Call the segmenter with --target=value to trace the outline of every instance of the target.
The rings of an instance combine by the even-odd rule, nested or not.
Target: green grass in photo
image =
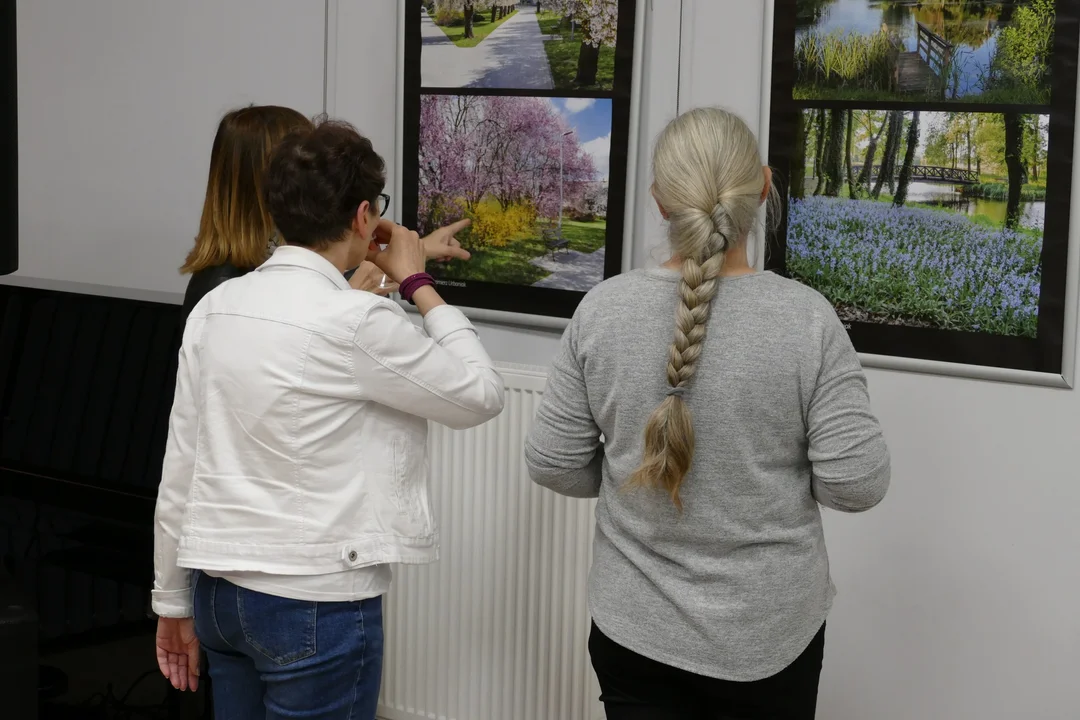
[[[562,38],[546,40],[544,44],[552,74],[554,87],[560,89],[611,90],[614,84],[615,47],[600,47],[596,85],[579,86],[576,82],[579,55],[581,46],[581,35],[580,28],[573,30],[574,38],[571,42],[571,29],[558,12],[542,11],[537,15],[542,34],[558,36]]]
[[[550,275],[547,271],[534,265],[531,261],[550,252],[541,236],[540,227],[536,226],[533,232],[518,235],[501,247],[487,247],[474,250],[470,248],[467,233],[459,234],[459,238],[472,255],[469,261],[454,261],[433,266],[434,274],[447,278],[529,286]],[[580,222],[563,220],[562,236],[570,241],[569,249],[583,253],[592,253],[604,247],[606,239],[606,221]]]
[[[474,38],[465,38],[464,16],[462,12],[456,12],[454,19],[447,24],[439,25],[440,28],[456,46],[467,48],[476,46],[504,22],[515,14],[516,10],[495,22],[491,22],[491,12],[490,8],[483,7],[473,13],[473,28]]]

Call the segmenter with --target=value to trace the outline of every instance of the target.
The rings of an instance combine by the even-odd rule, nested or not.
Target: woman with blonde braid
[[[695,109],[673,120],[662,132],[655,147],[653,196],[669,226],[671,257],[661,268],[635,271],[605,281],[585,297],[565,334],[525,451],[533,480],[568,497],[599,498],[589,597],[594,624],[589,646],[609,720],[686,718],[813,719],[824,646],[824,625],[833,597],[819,505],[850,513],[870,509],[882,500],[890,479],[890,459],[880,428],[870,409],[866,380],[848,336],[831,305],[814,290],[771,273],[756,271],[747,261],[746,242],[765,200],[777,197],[753,134],[738,117],[718,109]]]

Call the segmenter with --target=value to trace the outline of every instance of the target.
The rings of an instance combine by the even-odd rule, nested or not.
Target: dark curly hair
[[[385,161],[374,150],[371,142],[348,123],[337,121],[323,121],[312,129],[297,131],[284,138],[273,152],[263,183],[267,207],[278,230],[287,243],[319,250],[345,238],[360,204],[365,200],[377,207],[378,197],[385,185]]]

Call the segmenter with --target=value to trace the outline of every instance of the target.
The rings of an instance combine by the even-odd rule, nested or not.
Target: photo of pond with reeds
[[[800,112],[790,170],[786,244],[786,273],[829,297],[843,320],[977,332],[1036,338],[1040,292],[1049,123],[1047,114],[807,109]]]
[[[899,101],[925,100],[1017,105],[1044,105],[1050,103],[1050,79],[1055,21],[1055,0],[795,0],[794,100],[828,100]]]

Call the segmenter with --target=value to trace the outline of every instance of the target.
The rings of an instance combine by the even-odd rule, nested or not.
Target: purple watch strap
[[[434,278],[429,273],[419,273],[408,277],[399,284],[399,292],[402,298],[408,302],[412,303],[412,298],[415,292],[422,287],[435,284]]]

